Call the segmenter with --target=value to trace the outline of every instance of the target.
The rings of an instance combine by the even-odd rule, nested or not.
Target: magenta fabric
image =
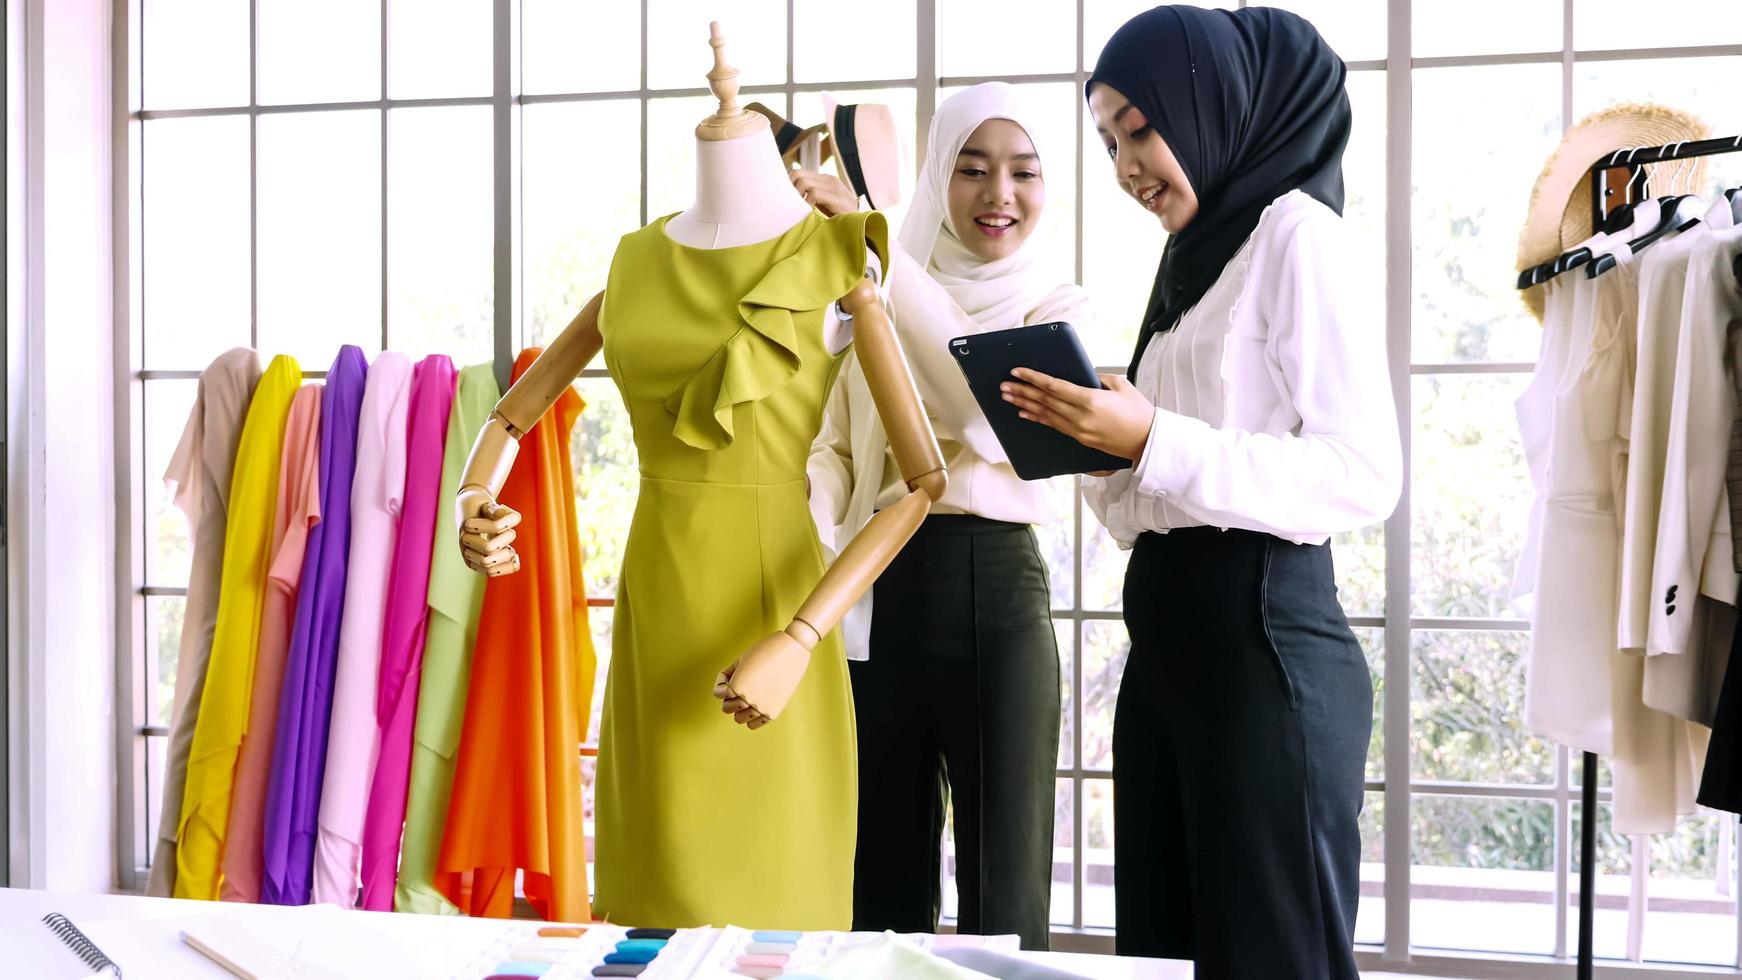
[[[434,535],[454,532],[441,516],[445,511],[439,498],[449,416],[458,374],[446,355],[430,355],[415,367],[411,385],[403,519],[393,558],[383,632],[376,710],[380,734],[380,747],[369,794],[368,810],[364,827],[361,869],[363,909],[393,910],[401,836],[403,828],[423,651],[428,615],[427,594]]]

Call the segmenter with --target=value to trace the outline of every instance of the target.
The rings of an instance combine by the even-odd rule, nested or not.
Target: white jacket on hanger
[[[1736,402],[1733,362],[1734,336],[1742,311],[1725,256],[1732,256],[1742,244],[1742,227],[1706,230],[1690,247],[1664,468],[1664,480],[1654,556],[1647,651],[1653,654],[1682,654],[1703,651],[1696,597],[1702,594],[1727,605],[1736,601],[1739,579],[1733,565],[1729,508],[1725,486],[1730,426]],[[1709,719],[1710,711],[1700,711],[1697,716]]]
[[[1696,227],[1653,245],[1639,259],[1639,309],[1634,370],[1624,380],[1621,421],[1629,459],[1624,508],[1618,648],[1625,651],[1645,654],[1652,611],[1652,579],[1668,443],[1682,325],[1682,304],[1691,249],[1712,229],[1728,228],[1733,224],[1729,202],[1721,197]]]

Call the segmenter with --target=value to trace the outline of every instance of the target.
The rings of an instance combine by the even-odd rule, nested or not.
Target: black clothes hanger
[[[1700,217],[1684,212],[1690,202],[1697,207],[1701,202],[1689,194],[1673,194],[1659,199],[1660,212],[1656,224],[1642,235],[1628,242],[1627,246],[1631,254],[1638,254],[1673,231],[1682,233],[1700,223]],[[1601,256],[1592,262],[1587,272],[1588,278],[1596,278],[1616,266],[1618,261],[1613,254]],[[1666,155],[1674,160],[1686,141],[1666,149]],[[1685,166],[1676,172],[1671,181],[1671,190],[1681,173]]]
[[[1522,271],[1517,279],[1516,288],[1523,289],[1544,283],[1563,273],[1584,265],[1594,257],[1589,247],[1579,247],[1564,253],[1549,261]],[[1594,225],[1593,232],[1615,234],[1627,228],[1631,222],[1634,199],[1633,183],[1640,172],[1635,172],[1630,178],[1624,192],[1625,200],[1601,222]],[[1612,152],[1606,162],[1593,166],[1592,170],[1615,167],[1621,154],[1626,152],[1628,164],[1640,147],[1619,149]]]

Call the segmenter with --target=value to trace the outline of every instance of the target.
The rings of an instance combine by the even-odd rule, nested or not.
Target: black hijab
[[[1129,99],[1172,150],[1198,197],[1199,212],[1185,229],[1168,237],[1128,372],[1132,377],[1151,335],[1174,328],[1183,312],[1199,301],[1252,232],[1266,206],[1297,187],[1341,215],[1344,197],[1341,161],[1350,134],[1351,112],[1344,84],[1346,67],[1309,22],[1290,12],[1259,6],[1230,11],[1163,5],[1132,18],[1115,33],[1101,53],[1084,95],[1103,82]]]

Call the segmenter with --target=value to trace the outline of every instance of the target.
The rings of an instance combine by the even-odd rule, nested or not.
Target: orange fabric
[[[485,590],[451,798],[435,884],[458,908],[478,916],[509,917],[517,868],[525,870],[525,894],[545,918],[570,922],[590,920],[584,844],[579,746],[587,730],[596,661],[589,632],[576,519],[569,436],[585,404],[571,386],[520,444],[518,459],[498,499],[523,515],[515,544],[523,563],[519,573],[489,580]],[[539,353],[537,348],[521,352],[512,371],[517,380]]]

